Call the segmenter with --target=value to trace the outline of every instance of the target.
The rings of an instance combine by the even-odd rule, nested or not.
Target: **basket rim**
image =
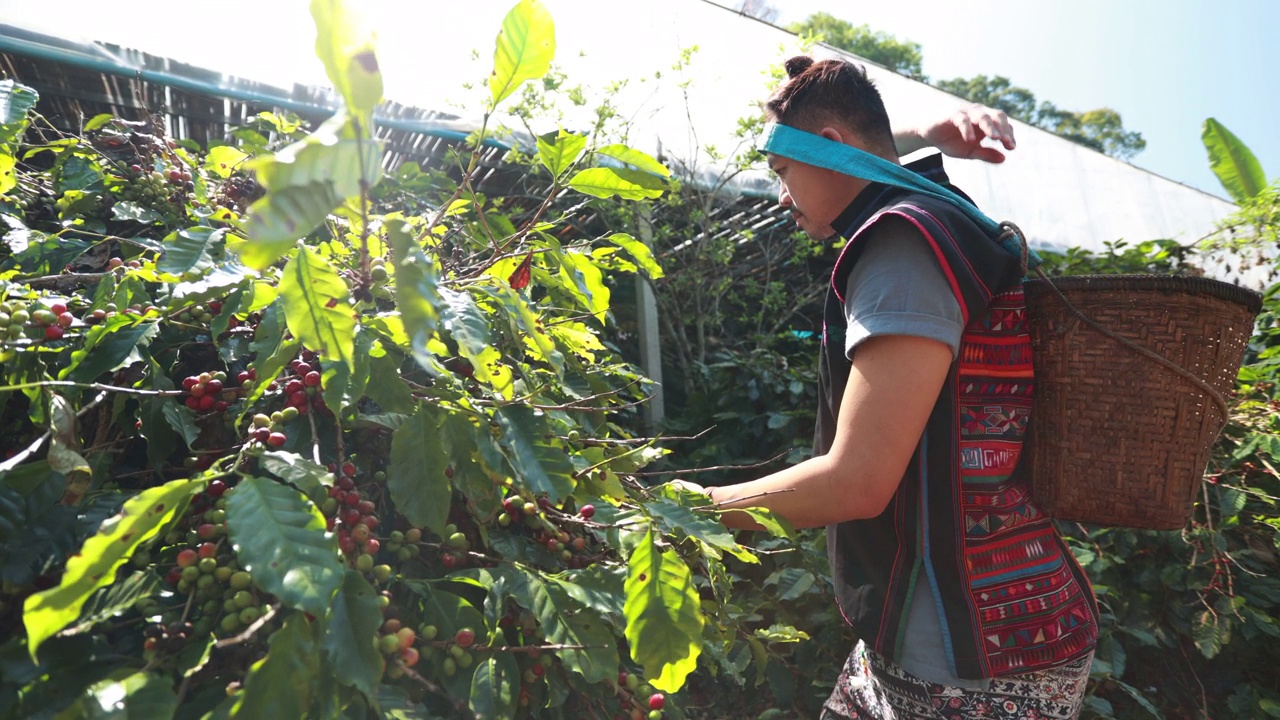
[[[1206,295],[1243,306],[1253,313],[1259,313],[1262,308],[1262,295],[1258,292],[1229,283],[1209,278],[1188,276],[1145,274],[1118,274],[1114,275],[1085,275],[1055,276],[1046,278],[1028,278],[1024,280],[1024,292],[1035,295],[1052,292],[1046,285],[1049,281],[1061,291],[1095,291],[1102,292],[1151,291],[1187,293],[1195,295]]]

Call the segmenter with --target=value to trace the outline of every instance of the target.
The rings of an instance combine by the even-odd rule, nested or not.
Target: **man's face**
[[[837,234],[831,224],[847,204],[847,200],[841,203],[836,191],[841,185],[837,173],[788,158],[769,153],[767,162],[780,181],[779,206],[790,211],[798,226],[811,238],[825,240]]]
[[[866,181],[771,153],[767,157],[768,165],[780,180],[779,203],[782,208],[789,210],[801,229],[813,239],[825,240],[838,234],[831,224],[849,204],[868,185]],[[846,142],[846,136],[829,127],[821,130],[818,134],[836,142]],[[857,142],[850,142],[855,147],[861,147]]]

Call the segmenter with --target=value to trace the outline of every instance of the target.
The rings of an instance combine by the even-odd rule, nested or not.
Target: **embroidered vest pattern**
[[[1083,653],[1097,640],[1089,599],[1069,568],[1069,559],[1050,521],[1032,502],[1025,476],[1016,472],[1032,408],[1034,374],[1024,296],[1021,286],[994,297],[986,311],[966,327],[957,362],[958,392],[959,475],[963,521],[963,552],[969,597],[977,616],[984,654],[994,675],[1006,675]]]

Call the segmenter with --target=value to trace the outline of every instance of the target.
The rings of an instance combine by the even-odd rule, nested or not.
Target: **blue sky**
[[[1078,111],[1107,106],[1121,112],[1126,128],[1142,132],[1148,147],[1131,162],[1158,174],[1221,196],[1225,193],[1211,171],[1199,135],[1204,118],[1215,117],[1253,149],[1269,178],[1280,178],[1280,78],[1280,0],[1020,0],[991,0],[978,4],[939,0],[770,0],[782,12],[778,24],[784,25],[820,10],[922,44],[925,72],[932,78],[970,77],[977,74],[1002,75],[1062,108]]]

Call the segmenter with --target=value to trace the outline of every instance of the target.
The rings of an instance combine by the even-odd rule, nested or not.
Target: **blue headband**
[[[847,175],[906,189],[947,201],[963,212],[991,237],[998,238],[1003,234],[999,225],[958,194],[904,167],[843,143],[838,142],[786,125],[770,123],[765,126],[758,148],[763,152],[771,153]],[[1006,237],[999,241],[1004,249],[1016,257],[1022,258],[1022,244],[1016,238]],[[1034,251],[1029,251],[1028,268],[1033,268],[1042,261]]]

